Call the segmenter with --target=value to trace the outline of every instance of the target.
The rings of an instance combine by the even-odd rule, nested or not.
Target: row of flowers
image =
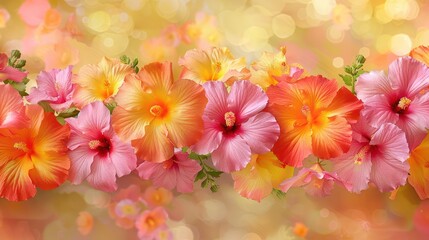
[[[361,192],[372,182],[381,192],[393,191],[406,183],[407,179],[422,199],[429,197],[429,161],[425,156],[428,149],[427,129],[429,125],[429,49],[420,46],[409,56],[399,58],[390,65],[387,77],[382,71],[363,72],[362,67],[365,59],[359,55],[354,65],[346,67],[347,76],[341,75],[350,90],[325,77],[308,75],[300,65],[287,63],[285,47],[277,53],[265,53],[247,69],[245,58],[234,58],[227,48],[214,48],[209,51],[190,50],[179,61],[182,70],[178,79],[173,78],[172,62],[151,63],[139,68],[137,59],[132,62],[126,55],[120,59],[103,58],[99,64],[82,66],[77,75],[73,74],[73,67],[43,71],[37,76],[37,87],[25,89],[29,80],[18,51],[0,55],[0,133],[0,196],[12,201],[25,200],[35,196],[37,188],[48,190],[56,188],[67,180],[74,184],[80,184],[85,180],[96,189],[110,192],[117,190],[117,179],[136,170],[141,179],[150,180],[156,186],[184,193],[193,191],[194,181],[202,180],[202,187],[209,186],[213,192],[218,188],[215,180],[221,173],[231,173],[235,188],[242,196],[259,201],[276,189],[286,193],[291,187],[304,187],[309,194],[328,195],[335,182],[352,192]]]

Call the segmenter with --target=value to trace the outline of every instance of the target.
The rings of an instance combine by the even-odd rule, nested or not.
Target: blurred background
[[[172,61],[177,77],[180,70],[177,61],[188,49],[227,46],[235,57],[245,57],[249,66],[264,52],[276,52],[285,45],[289,63],[300,63],[309,74],[321,74],[332,79],[342,73],[345,65],[351,64],[358,53],[367,57],[366,70],[386,70],[390,62],[399,56],[407,55],[416,46],[429,44],[428,0],[347,0],[341,1],[327,0],[122,0],[0,0],[0,52],[9,52],[13,49],[20,49],[27,64],[30,79],[34,80],[40,71],[75,65],[75,73],[82,65],[98,63],[102,56],[117,57],[125,54],[132,58],[139,57],[140,65],[163,60]],[[429,234],[429,200],[421,201],[409,185],[401,187],[394,197],[389,193],[380,193],[373,187],[357,195],[336,186],[331,196],[322,198],[307,196],[302,189],[293,189],[284,196],[272,195],[258,203],[244,198],[234,191],[232,177],[224,175],[220,180],[221,186],[219,192],[213,193],[196,185],[194,194],[180,194],[174,193],[174,197],[163,203],[169,214],[168,226],[175,239],[217,239],[221,240],[300,239],[426,239]],[[35,198],[24,202],[13,203],[0,198],[0,239],[138,239],[137,230],[120,223],[111,206],[129,194],[146,196],[151,182],[141,181],[135,174],[120,179],[121,190],[112,194],[100,192],[85,185],[73,186],[67,183],[52,192],[39,190]]]

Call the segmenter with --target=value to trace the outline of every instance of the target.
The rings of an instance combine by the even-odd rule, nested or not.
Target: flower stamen
[[[26,153],[30,152],[29,151],[29,150],[26,143],[25,143],[21,141],[22,142],[18,142],[14,143],[13,147]]]
[[[225,119],[225,123],[227,127],[231,127],[235,125],[236,119],[235,114],[233,112],[229,111],[230,112],[225,113],[224,117]]]

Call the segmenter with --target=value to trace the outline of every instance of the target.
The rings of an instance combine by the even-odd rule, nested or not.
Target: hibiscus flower
[[[301,168],[303,159],[313,154],[320,158],[325,159],[336,157],[349,150],[352,138],[352,132],[350,124],[356,121],[359,117],[359,113],[362,107],[362,103],[348,90],[344,87],[339,89],[336,81],[327,79],[321,76],[309,76],[292,83],[284,81],[279,82],[276,86],[272,86],[268,88],[267,93],[269,100],[269,110],[276,118],[280,126],[281,131],[279,139],[273,147],[273,151],[282,162],[288,165]]]
[[[396,125],[405,132],[409,146],[411,150],[418,146],[426,135],[429,124],[429,92],[427,91],[429,86],[429,68],[424,64],[410,57],[403,57],[396,60],[389,65],[388,77],[381,71],[373,71],[360,75],[357,81],[356,86],[357,97],[362,100],[365,106],[363,111],[363,115],[373,127],[378,127],[385,123],[391,123]]]
[[[85,179],[94,187],[106,191],[113,191],[117,189],[116,181],[117,177],[121,177],[128,174],[135,169],[137,160],[133,149],[129,143],[122,142],[116,135],[111,126],[110,119],[110,112],[102,102],[98,101],[85,106],[81,111],[77,118],[67,118],[66,121],[71,127],[71,133],[69,143],[68,141],[69,155],[71,160],[70,175],[70,181],[74,184],[79,184]]]
[[[203,116],[204,122],[204,133],[202,139],[195,145],[191,149],[195,152],[201,154],[206,154],[211,153],[211,158],[215,167],[225,172],[237,171],[242,169],[250,162],[252,153],[262,154],[268,152],[278,138],[279,131],[279,127],[273,115],[267,112],[262,112],[266,107],[268,100],[266,95],[261,88],[247,81],[235,81],[229,94],[224,82],[205,82],[206,95],[209,101]]]

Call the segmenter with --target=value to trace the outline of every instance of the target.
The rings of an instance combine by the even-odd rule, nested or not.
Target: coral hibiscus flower
[[[102,102],[98,101],[87,105],[83,108],[77,118],[71,118],[65,119],[71,128],[71,135],[68,145],[71,162],[70,173],[70,181],[75,184],[80,184],[85,178],[93,187],[106,191],[113,191],[117,189],[116,178],[121,177],[128,174],[135,169],[137,160],[133,149],[129,143],[122,142],[116,135],[111,126],[110,119],[110,112]]]
[[[173,157],[174,153],[174,146],[179,148],[192,145],[201,137],[203,130],[203,123],[202,116],[207,100],[205,96],[203,87],[190,80],[181,80],[173,81],[171,63],[152,63],[143,67],[139,73],[128,77],[118,93],[116,100],[118,105],[113,112],[112,118],[115,131],[125,140],[133,140],[132,144],[137,150],[137,156],[142,160],[154,162],[162,162]]]
[[[122,85],[126,76],[134,71],[132,68],[116,59],[112,59],[104,57],[97,66],[92,64],[83,66],[80,70],[77,78],[73,79],[76,84],[76,90],[74,96],[74,101],[80,108],[89,103],[96,101],[109,101],[117,94],[119,89]]]
[[[69,129],[67,125],[63,126],[58,123],[53,113],[44,113],[42,108],[37,105],[33,105],[26,108],[26,114],[30,121],[24,128],[10,128],[10,134],[4,133],[0,137],[0,196],[12,201],[19,201],[28,199],[35,196],[37,187],[45,190],[49,190],[57,187],[67,179],[70,162],[67,156],[67,149],[66,144],[69,134]]]
[[[352,132],[350,124],[356,121],[359,117],[359,113],[362,107],[362,103],[348,90],[344,87],[338,89],[337,83],[333,80],[329,80],[321,76],[309,76],[301,79],[293,83],[283,81],[276,85],[268,88],[267,93],[270,103],[269,110],[276,118],[280,126],[281,131],[279,139],[273,147],[273,151],[284,164],[301,168],[303,159],[313,153],[315,155],[320,158],[325,159],[336,157],[349,150],[352,137]]]
[[[357,193],[367,188],[369,182],[374,183],[381,192],[392,191],[398,187],[405,184],[408,176],[409,165],[407,161],[409,154],[407,141],[404,132],[395,125],[388,123],[381,125],[378,129],[370,126],[362,116],[357,123],[352,125],[353,133],[353,139],[350,150],[343,155],[331,160],[334,162],[334,170],[338,175],[340,179],[352,186],[350,190]]]
[[[261,88],[247,81],[235,81],[229,94],[224,82],[208,82],[204,84],[206,90],[206,94],[209,101],[203,116],[204,122],[204,134],[201,140],[197,144],[192,147],[192,150],[200,154],[205,154],[212,153],[211,157],[215,167],[225,172],[237,171],[242,169],[251,161],[251,153],[263,154],[269,151],[278,137],[280,129],[272,114],[266,112],[262,112],[266,107],[268,100],[266,95]]]
[[[410,57],[403,57],[396,60],[390,64],[387,78],[382,71],[374,71],[362,74],[358,79],[356,86],[357,97],[362,100],[365,106],[363,114],[372,126],[378,127],[385,123],[393,123],[402,129],[405,133],[411,150],[418,146],[426,135],[429,124],[429,92],[427,91],[429,86],[429,68],[424,64]]]
[[[418,195],[421,199],[425,199],[429,198],[429,134],[427,134],[421,144],[412,151],[408,160],[410,167],[410,174],[408,178],[408,182],[413,186]]]

